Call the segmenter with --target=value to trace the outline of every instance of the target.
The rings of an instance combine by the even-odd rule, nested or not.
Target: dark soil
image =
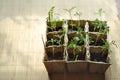
[[[63,53],[59,52],[60,53],[54,53],[54,59],[57,60],[63,60]]]
[[[86,21],[84,20],[68,20],[68,31],[77,31],[78,29],[79,26],[84,32]],[[74,24],[72,27],[71,24]],[[79,24],[80,21],[80,26]]]
[[[61,21],[57,21],[56,24],[55,28],[53,30],[49,28],[48,27],[51,27],[52,26],[52,22],[46,22],[47,24],[47,33],[49,32],[56,31],[63,31],[63,27],[62,29],[64,23]]]
[[[106,62],[107,61],[108,51],[109,50],[107,50],[103,52],[102,48],[98,47],[97,48],[95,47],[90,47],[90,60],[93,61],[99,61]]]
[[[62,25],[61,27],[57,27],[54,29],[53,30],[49,28],[47,28],[47,32],[60,31],[58,32],[63,31]]]
[[[101,34],[98,38],[97,35],[98,34],[90,33],[89,34],[89,41],[90,39],[94,41],[92,42],[90,42],[89,45],[92,46],[101,46],[105,45],[105,42],[107,38],[107,35],[105,35]],[[103,40],[104,40],[104,41],[103,42]]]
[[[99,61],[106,62],[108,54],[103,54],[102,56],[102,53],[90,53],[90,60],[93,61]]]
[[[92,42],[88,45],[93,46],[102,46],[106,44],[100,39],[100,40],[95,41],[97,40],[92,40],[95,42]]]
[[[86,49],[84,48],[82,48],[81,52],[76,49],[75,50],[74,52],[74,48],[69,48],[68,51],[68,59],[69,61],[80,60],[85,60],[86,53]]]
[[[49,60],[53,60],[53,56],[52,52],[48,52],[50,53],[47,53],[48,59]]]

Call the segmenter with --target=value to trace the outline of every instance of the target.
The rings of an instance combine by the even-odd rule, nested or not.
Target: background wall
[[[111,61],[110,62],[112,63],[111,67],[107,70],[106,75],[106,80],[120,80],[120,70],[119,72],[120,65],[119,60],[120,62],[120,57],[119,59],[120,53],[120,46],[119,48],[120,42],[120,37],[119,39],[120,31],[119,33],[120,29],[119,27],[120,23],[117,16],[118,14],[116,6],[115,0],[0,0],[0,80],[48,80],[48,75],[43,63],[42,62],[44,54],[44,50],[42,40],[42,34],[44,39],[45,39],[45,31],[46,27],[45,20],[46,22],[47,13],[51,6],[55,6],[56,8],[56,12],[60,13],[61,17],[68,19],[69,17],[65,11],[62,9],[66,8],[70,8],[71,6],[75,6],[78,8],[74,11],[81,11],[83,15],[82,14],[81,19],[88,19],[92,20],[96,18],[97,17],[96,12],[99,8],[103,8],[105,10],[105,14],[102,16],[104,20],[107,20],[110,27],[109,41],[114,40],[115,40],[118,45],[118,49],[113,46],[110,47],[113,51],[113,52],[110,57],[111,57]]]

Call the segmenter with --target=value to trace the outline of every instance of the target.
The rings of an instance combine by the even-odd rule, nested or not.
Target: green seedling
[[[55,40],[52,38],[46,42],[51,43],[53,44],[51,45],[54,45],[56,41],[57,40]]]
[[[72,11],[77,7],[72,7],[68,9],[63,9],[68,12],[71,20],[72,20]]]
[[[56,21],[58,20],[55,20],[51,22],[51,26],[48,26],[48,28],[52,31],[56,30],[57,24],[57,22],[60,20]],[[64,20],[62,20],[62,25],[64,22]]]
[[[108,33],[109,33],[109,27],[106,25],[104,29],[101,28],[97,34],[97,37],[95,41],[95,46],[97,42],[97,41],[100,36],[105,35]]]
[[[105,21],[101,21],[98,19],[95,20],[91,23],[95,25],[94,27],[94,31],[97,29],[101,30],[107,27],[108,27]]]
[[[81,36],[83,35],[82,32],[83,34],[83,29],[80,27],[78,27],[77,30],[77,32],[75,32]],[[85,34],[86,34],[86,33],[85,32]]]
[[[51,22],[51,26],[48,26],[49,29],[53,31],[56,27],[56,20],[53,19],[55,6],[52,6],[49,11],[48,13],[47,22]]]
[[[83,35],[83,34],[79,34],[79,35],[75,37],[71,40],[70,41],[68,44],[68,48],[74,48],[74,52],[75,54],[75,49],[77,49],[80,53],[82,50],[82,46],[79,45],[83,44],[86,40],[84,36]],[[75,56],[75,60],[79,59],[78,58],[78,56]]]
[[[76,24],[71,24],[73,23],[70,24],[72,28],[72,31],[75,26],[77,30],[76,33],[79,34],[83,32],[83,28],[81,28],[81,27],[76,25]],[[79,23],[78,24],[80,24],[80,20]]]
[[[99,21],[98,17],[93,23],[95,26],[94,27],[94,31],[97,29],[99,29],[99,32],[97,33],[97,37],[95,41],[95,45],[96,45],[98,38],[102,35],[107,35],[105,34],[109,33],[109,28],[106,23],[105,21],[101,21],[101,19]],[[100,8],[97,13],[100,17],[101,18],[102,18],[102,15],[105,11],[101,8]]]
[[[75,58],[74,62],[75,61],[77,61],[79,56],[80,55],[76,55]]]
[[[68,44],[68,47],[73,48],[79,46],[79,44],[81,44],[84,43],[86,41],[86,38],[83,35],[80,34],[79,36],[74,37]],[[81,36],[80,35],[81,35]]]
[[[82,14],[81,12],[77,12],[73,15],[78,16],[78,19],[79,21]]]
[[[105,34],[109,33],[109,27],[107,25],[103,28],[105,29],[100,29],[99,32],[101,34]]]
[[[101,8],[100,8],[97,13],[100,17],[100,21],[102,18],[102,14],[106,12]]]
[[[77,44],[77,41],[73,40],[71,40],[69,44],[68,42],[68,48],[74,48],[74,52],[75,54],[75,49],[77,49],[80,53],[82,49],[80,45],[79,47]],[[78,54],[75,58],[75,62],[78,58]]]
[[[77,42],[73,39],[68,43],[68,48],[75,48],[77,46]]]
[[[106,12],[101,8],[100,8],[97,13],[100,17],[100,20],[97,18],[91,23],[95,25],[94,28],[94,32],[95,30],[96,29],[102,29],[104,25],[105,26],[106,26],[106,22],[102,21],[102,14]]]
[[[51,26],[48,26],[49,29],[53,31],[56,29],[56,21],[52,21],[51,24]]]
[[[60,21],[60,17],[59,19],[60,14],[56,13],[54,13],[53,20],[54,21]]]
[[[48,16],[47,21],[50,22],[51,25],[47,27],[52,31],[54,31],[56,29],[57,25],[57,24],[60,20],[59,15],[61,14],[55,13],[54,9],[56,8],[53,6],[52,6],[49,11],[48,14]],[[64,18],[62,21],[62,25],[64,22]]]
[[[70,25],[72,28],[73,31],[73,28],[77,25],[73,23],[70,23]]]
[[[113,45],[118,48],[116,42],[114,41],[109,42],[104,40],[103,40],[105,44],[102,48],[102,52],[103,50],[102,54],[103,53],[107,50],[109,49],[109,54],[110,53],[112,53],[112,50],[110,49],[109,48],[111,44],[112,45]]]
[[[93,43],[94,41],[90,36],[89,41],[89,43]]]
[[[49,11],[48,14],[47,21],[50,21],[50,23],[53,19],[54,12],[55,6],[52,6]]]
[[[77,12],[73,15],[78,16],[78,20],[81,20],[80,19],[80,18],[82,14],[81,12]],[[78,22],[78,26],[76,27],[80,27],[80,21],[79,21]]]
[[[81,37],[77,37],[73,38],[78,42],[76,43],[80,44],[84,43],[86,39],[84,38],[86,37],[82,36]]]
[[[63,36],[64,38],[65,33],[64,33],[60,35],[58,34],[59,35],[54,35],[57,37],[56,42],[57,44],[62,45],[63,45],[62,42]]]

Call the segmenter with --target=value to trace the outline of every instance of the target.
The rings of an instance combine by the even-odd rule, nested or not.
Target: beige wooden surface
[[[68,19],[69,17],[65,11],[64,12],[63,8],[70,8],[71,6],[75,6],[78,8],[74,11],[80,11],[84,14],[81,17],[81,19],[88,19],[92,20],[98,17],[95,13],[99,8],[103,8],[104,9],[106,13],[102,16],[103,20],[107,20],[110,27],[110,31],[109,40],[116,40],[117,45],[118,43],[118,49],[113,46],[111,46],[112,51],[113,49],[113,54],[111,54],[111,60],[112,66],[107,70],[106,75],[106,80],[120,80],[120,69],[119,71],[120,65],[120,46],[120,27],[120,22],[117,17],[118,11],[117,13],[116,4],[114,0],[0,0],[0,80],[48,80],[48,77],[47,72],[42,62],[44,54],[43,43],[42,44],[41,34],[44,35],[43,37],[45,38],[45,30],[46,26],[45,23],[45,19],[47,15],[47,11],[49,10],[52,5],[56,6],[56,12],[60,13],[62,17]]]

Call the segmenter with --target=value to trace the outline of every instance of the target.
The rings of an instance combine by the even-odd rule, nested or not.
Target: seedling
[[[54,31],[56,29],[57,25],[57,24],[60,20],[59,15],[61,14],[55,13],[55,9],[54,11],[55,7],[53,6],[52,6],[49,11],[48,13],[47,22],[49,22],[48,28],[52,31]],[[64,20],[61,21],[63,22]],[[62,24],[63,24],[63,23],[62,23]]]
[[[95,41],[95,45],[96,45],[98,38],[102,35],[107,35],[105,34],[109,33],[109,28],[106,23],[105,21],[101,21],[102,19],[102,14],[106,12],[101,8],[100,8],[97,13],[100,17],[100,21],[98,18],[92,23],[96,26],[94,26],[94,31],[97,29],[99,29],[99,32],[97,33],[97,37]]]
[[[98,33],[97,32],[97,37],[95,41],[95,45],[96,45],[98,38],[102,35],[107,35],[105,34],[109,33],[109,28],[106,24],[103,30],[101,27]]]
[[[81,36],[83,36],[83,30],[80,26],[79,28],[78,26],[77,31],[76,33]],[[86,33],[85,32],[85,34],[86,34]]]
[[[78,43],[79,45],[84,44],[85,40],[86,39],[82,36],[80,37],[75,37],[75,39]]]
[[[102,29],[104,25],[105,27],[106,25],[106,23],[102,21],[98,20],[100,19],[96,19],[91,23],[95,25],[94,27],[94,31],[97,29]]]
[[[51,26],[48,26],[48,28],[52,31],[55,29],[56,25],[56,21],[53,21],[54,10],[55,8],[56,7],[52,6],[49,11],[48,13],[47,22],[51,22]]]
[[[100,28],[99,33],[104,34],[110,33],[109,32],[109,28],[106,24],[104,28],[105,29],[101,29]]]
[[[51,38],[49,41],[48,39],[48,43],[51,43],[51,45],[63,45],[62,42],[63,36],[64,38],[64,33],[60,35],[58,34],[54,36],[56,36],[55,40],[54,38]]]
[[[77,42],[73,39],[68,43],[68,48],[73,48],[77,46]]]
[[[56,21],[52,21],[51,24],[52,25],[47,27],[52,31],[54,31],[56,27]]]
[[[82,14],[81,12],[77,12],[73,15],[78,16],[78,19],[79,21]]]
[[[60,34],[62,35],[57,34],[59,35],[54,35],[57,37],[56,42],[58,45],[63,45],[62,42],[63,36],[64,38],[65,33]]]
[[[75,32],[76,30],[77,35],[78,34],[83,32],[83,28],[80,27],[80,20],[78,23],[79,25],[77,25],[73,23],[70,24],[71,28],[72,27],[72,31],[74,31],[74,29],[73,28],[76,27]]]
[[[100,20],[102,20],[102,14],[106,12],[101,8],[100,8],[97,13],[100,17]]]
[[[78,60],[79,54],[75,55],[75,49],[77,49],[80,53],[82,50],[82,46],[77,45],[77,41],[79,40],[77,36],[75,40],[75,38],[71,40],[68,44],[68,48],[73,48],[74,53],[73,51],[74,55],[75,58],[74,61]]]
[[[56,28],[60,26],[62,27],[62,25],[64,24],[64,19],[62,19],[62,21],[60,21],[59,19],[57,19],[51,22],[51,26],[48,26],[48,27],[51,31],[56,31]],[[60,31],[62,28],[59,29]],[[61,23],[61,22],[63,22]]]
[[[78,53],[75,57],[75,60],[73,61],[77,61],[79,56]]]
[[[73,50],[74,52],[72,53],[75,53],[75,49],[77,49],[80,53],[82,48],[82,47],[77,45],[77,40],[76,42],[73,38],[68,44],[68,48],[73,48]],[[78,55],[75,56],[75,62],[78,58]],[[76,54],[74,54],[74,55],[75,55]]]
[[[73,15],[78,16],[78,20],[81,20],[80,19],[80,18],[82,14],[81,12],[77,12]],[[80,21],[79,21],[78,22],[78,26],[76,27],[80,27]]]
[[[73,28],[77,25],[73,23],[70,23],[70,25],[72,28],[73,31]]]
[[[105,25],[106,27],[106,22],[104,21],[102,21],[102,14],[106,12],[101,8],[100,8],[97,13],[100,17],[100,20],[97,18],[91,23],[95,25],[94,28],[94,32],[95,30],[95,29],[99,29],[100,31]]]
[[[71,40],[70,41],[68,44],[68,47],[72,48],[82,45],[84,45],[84,43],[86,40],[86,38],[81,34],[79,34],[79,35],[75,37]]]
[[[115,45],[113,46],[117,47],[117,45],[115,41],[107,42],[109,41],[102,40],[106,43],[105,44],[102,48],[102,52],[103,50],[102,54],[103,53],[107,50],[109,49],[109,52],[110,53],[112,53],[112,50],[110,49],[109,48],[110,46],[111,45]]]
[[[89,43],[93,43],[94,41],[90,36],[89,39]]]
[[[54,13],[53,20],[54,21],[60,21],[60,17],[59,19],[60,14],[56,13]]]
[[[68,12],[71,20],[72,20],[72,11],[77,7],[72,7],[68,9],[63,9]]]
[[[46,42],[51,43],[51,45],[55,45],[56,39],[51,38],[51,39]]]
[[[50,23],[53,19],[54,12],[55,6],[52,6],[49,11],[48,14],[47,21],[50,21]]]

